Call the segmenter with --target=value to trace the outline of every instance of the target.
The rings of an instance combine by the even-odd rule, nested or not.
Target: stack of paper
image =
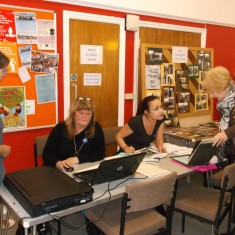
[[[137,172],[141,174],[152,178],[155,177],[159,177],[167,174],[170,173],[169,171],[159,168],[159,166],[154,164],[150,164],[143,162],[142,162],[139,167],[138,166]]]

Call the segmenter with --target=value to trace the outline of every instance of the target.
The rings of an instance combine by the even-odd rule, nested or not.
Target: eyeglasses
[[[0,69],[1,71],[2,69],[2,73],[8,73],[9,70],[7,68],[4,68]]]
[[[91,101],[93,100],[89,97],[77,97],[77,100],[82,101]]]

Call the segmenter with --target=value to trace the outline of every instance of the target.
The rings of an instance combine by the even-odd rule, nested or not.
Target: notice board
[[[0,4],[0,50],[6,54],[10,60],[8,68],[8,74],[3,80],[0,85],[0,115],[4,124],[4,132],[17,131],[31,129],[44,128],[56,125],[58,119],[57,90],[57,76],[59,57],[56,51],[56,20],[55,13],[49,10],[29,9],[5,6]]]
[[[207,92],[203,88],[201,84],[207,71],[211,68],[213,68],[214,54],[214,50],[211,48],[185,47],[174,47],[170,45],[148,44],[143,43],[141,46],[141,94],[142,98],[149,95],[154,95],[159,97],[162,101],[165,112],[166,119],[171,116],[175,121],[173,124],[171,120],[166,120],[166,126],[169,122],[169,126],[177,126],[179,121],[178,117],[182,120],[185,118],[194,118],[208,116],[213,117],[213,108],[212,101]]]

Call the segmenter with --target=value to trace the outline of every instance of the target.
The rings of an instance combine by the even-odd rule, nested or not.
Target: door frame
[[[122,126],[124,123],[124,104],[125,96],[124,98],[125,90],[125,48],[126,44],[125,19],[116,17],[105,16],[101,15],[69,11],[63,10],[63,45],[64,51],[63,56],[64,62],[63,61],[64,70],[64,74],[63,72],[64,78],[64,118],[68,117],[67,116],[70,104],[70,49],[69,40],[70,42],[69,33],[69,25],[70,19],[83,20],[97,22],[114,24],[118,24],[120,29],[119,40],[119,73],[118,96],[118,126]]]

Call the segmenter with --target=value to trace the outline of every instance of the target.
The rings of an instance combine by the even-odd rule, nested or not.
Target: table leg
[[[5,228],[4,235],[7,235],[8,227],[9,220],[10,216],[10,212],[8,208],[7,209],[6,220],[5,224]]]

